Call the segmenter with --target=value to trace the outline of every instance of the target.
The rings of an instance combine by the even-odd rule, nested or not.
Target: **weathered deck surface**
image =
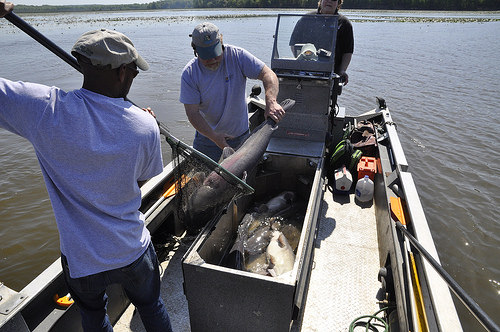
[[[302,319],[292,326],[292,331],[348,331],[350,323],[358,316],[374,314],[378,309],[376,296],[380,286],[376,276],[379,269],[377,236],[374,209],[373,205],[362,207],[355,203],[353,194],[346,196],[338,195],[334,198],[328,190],[324,195],[317,240],[315,244],[313,268],[311,274],[307,299]],[[169,259],[161,264],[163,270],[161,291],[169,313],[174,331],[179,332],[189,332],[190,328],[187,301],[183,293],[181,259],[191,242],[184,239],[182,243],[176,245],[170,253]],[[134,307],[130,305],[114,328],[115,332],[140,332],[145,331],[138,314],[134,312]]]
[[[361,315],[371,315],[379,309],[376,297],[380,284],[377,279],[379,268],[379,260],[377,236],[374,208],[372,204],[362,207],[355,203],[353,194],[346,196],[338,195],[334,198],[330,191],[325,191],[320,221],[314,254],[314,260],[306,303],[301,324],[302,331],[313,332],[318,331],[348,331],[352,321]],[[298,324],[294,324],[292,331],[299,331]]]
[[[190,332],[190,327],[187,301],[183,291],[183,279],[181,261],[184,254],[192,243],[192,240],[181,239],[172,248],[167,259],[161,263],[162,272],[161,279],[161,293],[169,314],[172,326],[174,332]],[[146,332],[143,326],[138,313],[133,305],[129,305],[127,309],[114,327],[114,332]]]

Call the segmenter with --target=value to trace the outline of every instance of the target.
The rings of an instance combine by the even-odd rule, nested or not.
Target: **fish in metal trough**
[[[270,242],[268,248],[267,246],[266,254],[270,263],[268,271],[273,277],[275,277],[292,270],[295,260],[295,256],[292,249],[283,233],[279,231],[274,231]]]
[[[201,186],[195,189],[189,198],[185,211],[185,220],[186,228],[191,232],[195,232],[205,226],[207,222],[214,217],[214,212],[224,205],[226,205],[234,198],[234,191],[229,183],[214,171],[207,176]],[[273,132],[278,128],[273,119],[269,118],[258,127],[251,134],[236,151],[229,148],[225,148],[224,154],[229,155],[219,164],[225,169],[239,178],[242,179],[257,165],[267,148]],[[294,106],[295,101],[291,99],[286,99],[280,104],[285,111]]]

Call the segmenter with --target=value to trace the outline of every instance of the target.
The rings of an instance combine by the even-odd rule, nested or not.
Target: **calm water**
[[[500,324],[500,224],[497,216],[500,203],[500,149],[498,142],[500,99],[500,13],[410,12],[343,11],[353,21],[355,34],[355,53],[349,70],[350,84],[345,87],[338,102],[352,114],[358,114],[375,107],[375,96],[385,97],[397,126],[443,266],[495,321]],[[192,141],[193,131],[178,100],[181,69],[192,56],[188,35],[196,24],[208,19],[219,25],[226,43],[242,46],[269,64],[277,11],[168,11],[129,13],[32,15],[22,17],[68,52],[79,35],[86,31],[103,27],[116,29],[129,35],[151,67],[150,71],[141,73],[134,82],[129,96],[136,104],[153,107],[160,121],[167,124],[174,135],[188,143]],[[0,129],[0,281],[19,291],[59,255],[57,230],[50,204],[32,147],[27,141]],[[81,75],[6,21],[0,20],[0,76],[14,80],[23,80],[58,86],[67,90],[81,87]],[[465,331],[481,330],[461,304],[457,304]],[[165,158],[168,158],[168,146],[164,146]]]

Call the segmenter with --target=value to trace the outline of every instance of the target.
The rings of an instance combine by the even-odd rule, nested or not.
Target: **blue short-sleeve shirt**
[[[180,102],[184,104],[194,104],[199,105],[200,111],[207,122],[214,130],[224,133],[228,136],[236,137],[248,131],[248,114],[245,91],[247,78],[257,79],[265,65],[263,62],[244,49],[230,45],[224,45],[223,59],[218,69],[213,71],[204,67],[197,58],[193,58],[185,67],[183,71],[181,81]]]
[[[125,266],[137,259],[146,249],[150,242],[150,235],[144,224],[144,217],[138,210],[141,203],[141,193],[137,181],[146,180],[160,173],[163,168],[159,130],[155,118],[121,98],[111,98],[82,88],[67,93],[57,88],[32,83],[14,82],[0,78],[0,126],[29,140],[33,145],[40,164],[54,212],[60,236],[61,252],[67,257],[71,276],[75,278]]]

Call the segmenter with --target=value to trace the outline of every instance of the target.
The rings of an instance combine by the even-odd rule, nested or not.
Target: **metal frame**
[[[328,79],[332,76],[335,62],[335,50],[336,34],[332,33],[332,49],[327,51],[333,52],[328,61],[310,61],[280,58],[278,50],[279,29],[282,18],[291,17],[316,17],[324,19],[332,18],[334,26],[333,30],[336,31],[338,24],[338,15],[309,15],[287,14],[278,14],[277,23],[274,38],[273,49],[271,63],[271,69],[281,75],[281,73],[302,77],[320,79]]]

